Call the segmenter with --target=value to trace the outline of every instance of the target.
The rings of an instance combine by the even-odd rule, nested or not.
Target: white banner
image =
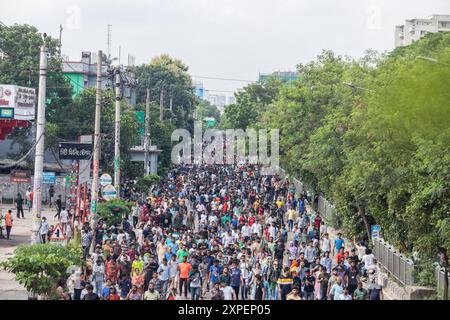
[[[30,88],[17,86],[13,85],[0,85],[0,108],[10,108],[14,109],[14,119],[19,120],[35,120],[36,93],[34,88]]]
[[[90,167],[91,165],[91,161],[89,160],[80,160],[79,163],[79,184],[82,184],[90,181],[90,176],[91,171]],[[92,143],[92,135],[83,135],[81,136],[80,137],[80,143]]]

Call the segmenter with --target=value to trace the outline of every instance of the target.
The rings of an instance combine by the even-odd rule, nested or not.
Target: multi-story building
[[[207,89],[206,92],[205,99],[211,103],[211,104],[216,106],[220,112],[221,113],[223,113],[224,109],[227,104],[227,97],[226,95],[216,94],[210,94]]]
[[[284,81],[292,81],[297,79],[298,77],[298,73],[294,71],[276,71],[270,74],[264,73],[260,73],[259,76],[259,81],[265,81],[269,78],[275,78]]]
[[[407,46],[423,37],[428,33],[433,33],[446,31],[450,31],[450,15],[433,15],[427,18],[421,18],[407,19],[404,25],[397,25],[395,28],[395,47]]]
[[[73,88],[74,95],[76,95],[88,88],[96,87],[97,73],[97,64],[98,58],[95,53],[87,52],[82,52],[82,56],[81,61],[70,61],[67,57],[63,62],[63,72],[65,76],[70,82]],[[131,105],[136,105],[136,84],[137,84],[134,73],[121,65],[122,77],[125,84],[123,87],[123,98]],[[107,64],[102,64],[102,89],[113,88],[111,75],[109,72]]]
[[[204,99],[205,95],[205,91],[204,89],[203,82],[197,80],[193,80],[194,91],[196,96],[201,99]]]

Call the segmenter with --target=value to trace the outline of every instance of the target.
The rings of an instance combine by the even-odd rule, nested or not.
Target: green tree
[[[34,88],[38,88],[39,78],[39,70],[40,48],[43,43],[43,39],[41,35],[35,27],[28,25],[20,25],[16,24],[11,26],[6,26],[0,25],[0,50],[5,55],[0,61],[0,83],[5,84],[11,84]],[[72,90],[70,85],[61,72],[61,61],[59,51],[59,41],[47,36],[46,42],[48,57],[47,89],[46,93],[47,97],[46,118],[51,123],[59,113],[63,113],[70,106],[72,97]],[[29,150],[32,145],[31,141],[35,137],[31,137],[31,126],[24,128],[20,127],[16,128],[10,136],[13,142],[12,146],[19,145],[19,153],[10,153],[10,156],[17,159],[21,157]]]
[[[203,120],[204,118],[209,117],[214,118],[217,125],[220,121],[220,112],[217,107],[217,106],[211,104],[209,101],[205,100],[200,100],[196,107],[195,114],[196,112],[196,120],[204,121]]]
[[[242,91],[235,95],[236,97],[236,103],[229,105],[225,108],[224,113],[221,118],[220,127],[234,129],[245,129],[248,127],[256,128],[260,116],[264,111],[268,109],[272,102],[277,99],[282,82],[280,80],[269,78],[267,81],[254,83],[244,87]]]
[[[160,95],[161,90],[164,90],[164,119],[174,118],[173,124],[177,127],[182,128],[192,128],[192,115],[196,105],[196,99],[191,77],[188,73],[188,67],[180,60],[173,58],[167,54],[163,54],[152,59],[149,64],[140,65],[135,68],[136,77],[138,81],[137,94],[137,102],[145,102],[147,88],[149,88],[151,93],[151,101],[154,101],[159,107]],[[171,96],[173,100],[173,116],[170,115],[169,108],[169,103]]]
[[[62,113],[58,117],[55,121],[59,128],[59,137],[68,140],[74,140],[81,135],[90,134],[94,132],[95,105],[96,95],[95,88],[91,88],[85,90],[75,98],[73,104]],[[101,130],[102,138],[100,167],[107,172],[114,172],[114,164],[112,158],[114,154],[115,120],[115,100],[113,90],[104,90],[102,95]],[[121,107],[122,111],[121,118],[121,142],[120,146],[121,156],[121,169],[124,176],[128,176],[130,172],[130,148],[139,144],[140,140],[138,130],[139,126],[134,111],[122,100]],[[56,148],[56,143],[52,148]]]
[[[58,281],[62,280],[66,280],[69,274],[67,272],[69,267],[74,266],[82,266],[81,253],[81,246],[74,243],[70,243],[65,246],[50,243],[48,244],[21,245],[14,251],[14,255],[0,264],[3,269],[15,274],[16,280],[30,293],[35,297],[40,294],[46,298],[51,298],[55,296]]]
[[[136,184],[135,186],[138,191],[143,192],[148,192],[151,188],[153,186],[157,184],[158,184],[161,179],[160,176],[152,174],[150,174],[139,179]]]

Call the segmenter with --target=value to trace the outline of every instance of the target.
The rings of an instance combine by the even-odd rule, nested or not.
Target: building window
[[[450,28],[450,22],[444,21],[440,21],[439,23],[440,27],[445,28]]]

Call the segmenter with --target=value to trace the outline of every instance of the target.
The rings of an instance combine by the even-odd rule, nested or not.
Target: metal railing
[[[444,268],[440,267],[436,267],[435,273],[437,282],[437,293],[438,297],[442,299],[444,296],[444,285],[445,277]],[[450,281],[450,274],[448,277],[449,283]],[[450,288],[448,291],[450,297]]]
[[[381,239],[373,239],[373,252],[381,267],[394,278],[402,284],[405,285],[415,285],[414,274],[414,264],[412,260],[407,258],[395,250],[395,248],[385,241]],[[335,228],[339,227],[340,222],[337,214],[335,206],[321,195],[318,196],[317,210],[324,220],[326,224]],[[442,297],[444,288],[444,274],[443,270],[436,269],[436,274],[438,291]],[[303,192],[305,187],[301,181],[295,178],[291,179],[294,183],[297,193]],[[278,172],[283,179],[287,174],[284,169],[278,167]]]
[[[318,206],[317,210],[320,214],[323,219],[324,219],[325,223],[335,228],[339,228],[338,224],[335,206],[326,199],[321,195],[319,195],[318,200]]]
[[[414,279],[413,275],[414,271],[414,264],[412,261],[396,251],[393,247],[383,240],[381,239],[373,239],[373,252],[376,258],[381,265],[383,269],[403,285],[414,285]]]

